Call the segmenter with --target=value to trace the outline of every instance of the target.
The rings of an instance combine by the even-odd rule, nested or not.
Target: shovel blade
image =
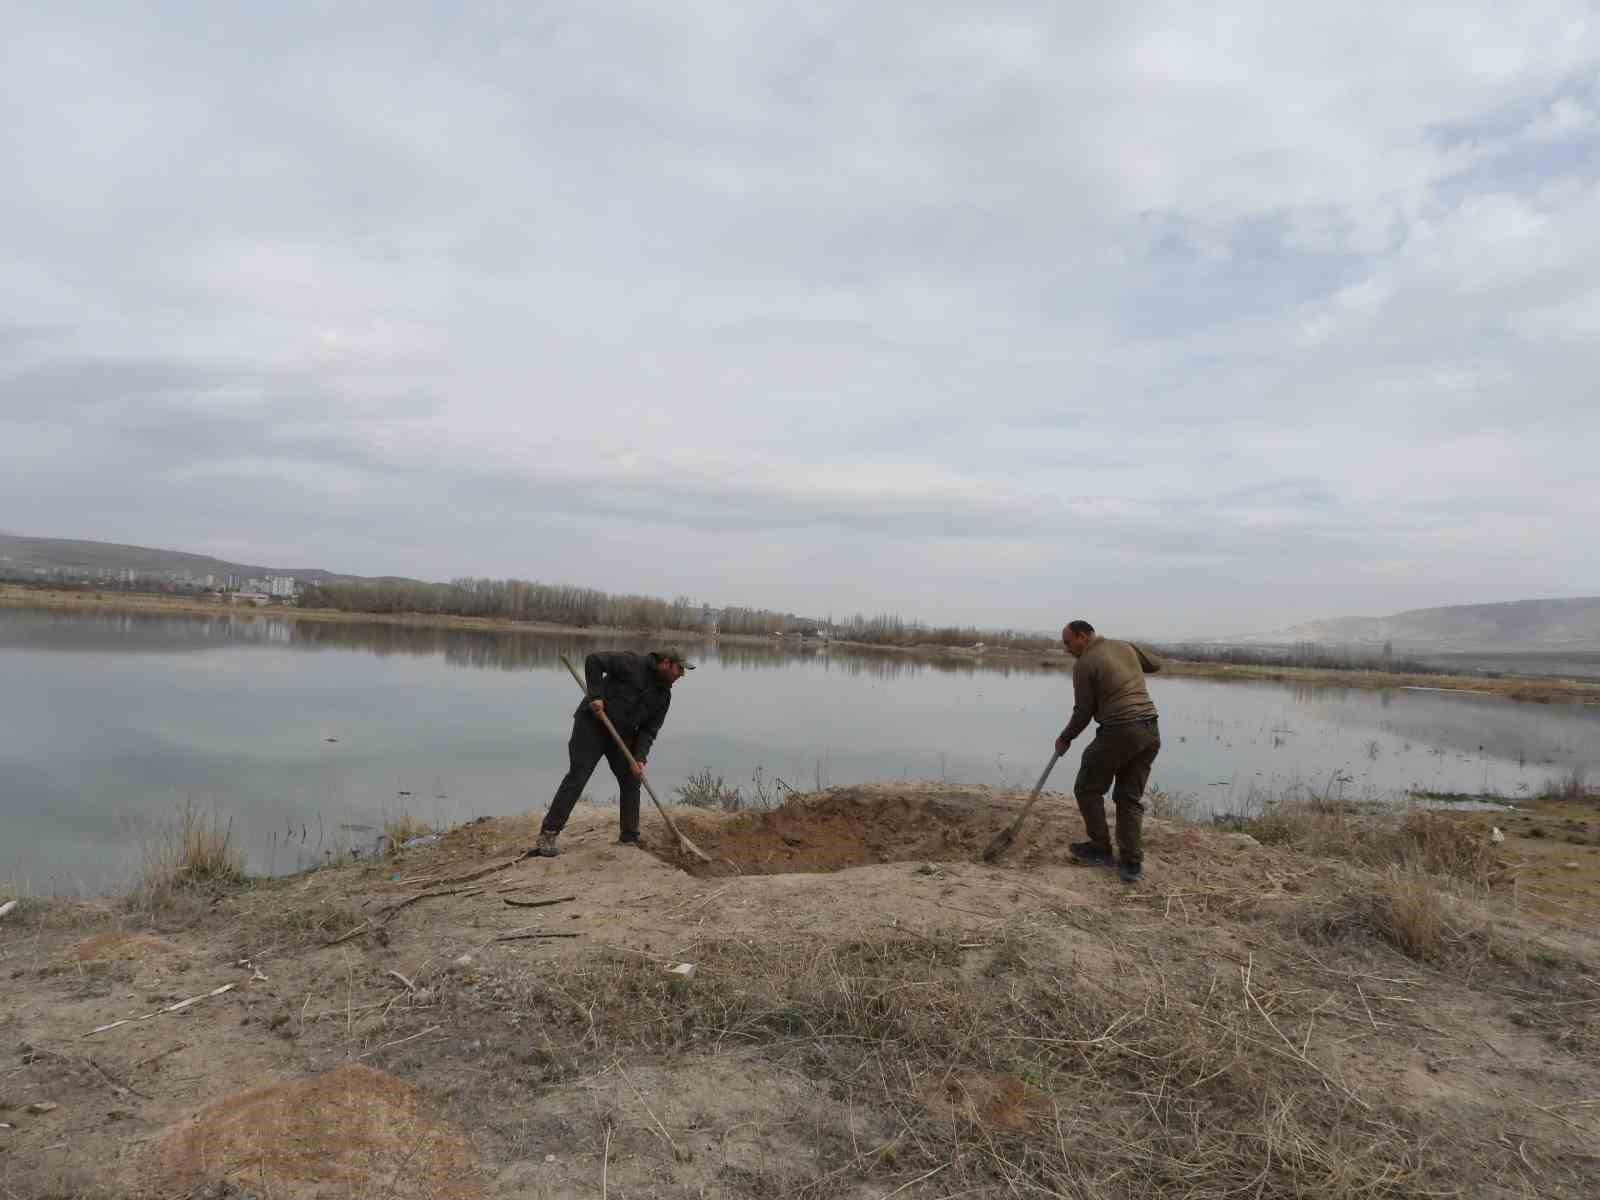
[[[984,862],[992,861],[1012,845],[1015,839],[1017,830],[1014,824],[1002,831],[993,839],[983,851],[981,856]]]

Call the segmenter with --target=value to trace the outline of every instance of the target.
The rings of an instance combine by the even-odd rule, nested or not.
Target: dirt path
[[[1249,837],[1153,821],[1145,883],[1129,889],[1111,872],[1068,865],[1063,846],[1082,830],[1066,799],[1047,795],[1011,856],[987,866],[975,854],[1022,799],[977,788],[877,784],[798,798],[773,814],[680,813],[693,838],[722,861],[700,877],[681,870],[662,826],[647,822],[645,849],[615,846],[612,814],[581,806],[555,860],[517,858],[534,836],[532,820],[480,821],[404,858],[333,869],[140,913],[108,904],[24,903],[0,934],[0,1197],[273,1197],[878,1196],[1011,1195],[1031,1188],[1099,1195],[1591,1196],[1600,1135],[1600,946],[1584,921],[1546,921],[1511,893],[1478,898],[1441,886],[1442,933],[1411,955],[1371,899],[1403,896],[1384,875],[1257,845]]]

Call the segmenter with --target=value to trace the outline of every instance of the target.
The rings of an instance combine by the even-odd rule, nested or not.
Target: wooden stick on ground
[[[133,1064],[131,1069],[137,1069],[154,1063],[163,1057],[187,1048],[187,1044],[179,1043]]]
[[[503,896],[503,903],[510,906],[525,908],[545,907],[575,900],[576,896],[567,896],[562,898],[539,900],[518,900]]]
[[[100,1026],[83,1035],[85,1038],[126,1025],[150,1020],[161,1015],[181,1011],[203,1000],[217,996],[237,988],[238,983],[228,983],[208,992],[179,1002],[142,1016],[124,1019]]]
[[[520,931],[498,936],[490,940],[497,942],[531,939],[573,939],[579,937],[579,933],[544,932],[546,931],[528,930],[530,931]]]
[[[369,932],[372,927],[370,921],[363,921],[362,924],[331,940],[323,943],[324,948],[339,944],[345,941],[364,933]]]
[[[420,892],[403,899],[380,910],[377,915],[380,920],[386,920],[396,912],[409,905],[423,899],[463,894],[475,894],[481,892],[482,888],[468,888],[460,888]]]
[[[708,864],[713,860],[689,839],[677,826],[660,801],[649,781],[642,772],[628,747],[605,713],[601,711],[595,714],[623,754],[630,768],[638,770],[640,780],[669,829],[675,836],[683,849]],[[586,682],[566,656],[561,654],[561,659],[588,699],[589,694]]]

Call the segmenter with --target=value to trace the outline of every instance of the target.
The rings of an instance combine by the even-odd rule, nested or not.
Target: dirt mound
[[[986,788],[943,785],[871,785],[794,797],[776,809],[730,815],[681,810],[674,816],[689,837],[717,862],[708,867],[684,856],[663,830],[646,839],[651,852],[697,874],[761,874],[813,873],[901,861],[975,861],[994,836],[1015,818],[1021,798],[1011,793],[995,793]],[[1006,861],[1030,864],[1067,861],[1063,797],[1049,794],[1042,797]]]
[[[360,1065],[346,1065],[316,1077],[266,1086],[219,1100],[161,1136],[153,1152],[159,1185],[191,1189],[233,1182],[270,1197],[323,1198],[377,1195],[403,1200],[472,1198],[481,1195],[476,1152],[462,1130],[431,1115],[420,1090],[392,1076]]]
[[[184,953],[179,947],[166,940],[150,935],[111,932],[87,938],[72,949],[73,956],[80,961],[92,961],[106,959],[136,960],[158,955],[176,955]]]
[[[1054,1113],[1054,1107],[1049,1096],[1015,1076],[993,1074],[970,1070],[951,1072],[923,1089],[921,1099],[930,1112],[944,1120],[962,1119],[992,1128],[1015,1132],[1024,1131],[1037,1122],[1050,1120]]]

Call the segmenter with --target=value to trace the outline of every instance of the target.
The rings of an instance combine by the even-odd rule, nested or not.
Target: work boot
[[[560,851],[557,845],[557,834],[541,830],[534,851],[537,856],[544,857],[554,857],[559,855]]]
[[[1110,849],[1089,841],[1070,843],[1069,854],[1073,860],[1083,865],[1098,866],[1114,866],[1114,857]]]
[[[616,844],[622,846],[641,846],[640,834],[637,832],[622,832],[618,838]]]
[[[1142,863],[1123,861],[1119,866],[1119,877],[1124,883],[1133,884],[1138,882],[1142,877]]]

